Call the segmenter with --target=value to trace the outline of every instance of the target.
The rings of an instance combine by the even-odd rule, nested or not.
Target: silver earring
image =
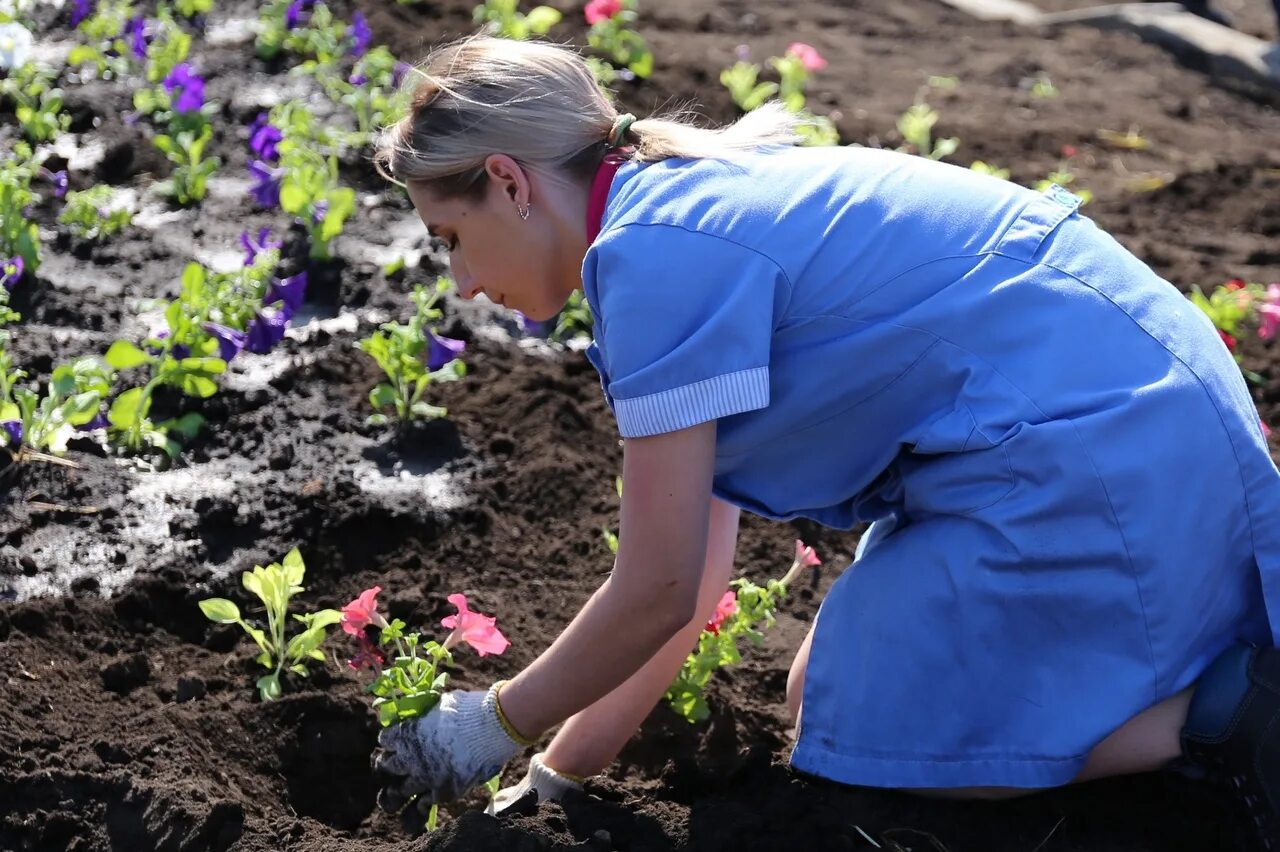
[[[522,221],[527,221],[530,215],[531,203],[523,206],[518,203],[516,205],[518,214]]]

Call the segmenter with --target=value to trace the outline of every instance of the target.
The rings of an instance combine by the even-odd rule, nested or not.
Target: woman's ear
[[[510,156],[503,154],[494,154],[486,158],[484,165],[487,176],[505,199],[519,206],[529,205],[530,185],[528,176],[522,167]]]

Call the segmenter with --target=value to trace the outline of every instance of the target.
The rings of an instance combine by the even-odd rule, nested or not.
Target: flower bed
[[[316,254],[314,205],[303,228],[254,198],[251,164],[275,165],[248,146],[254,121],[278,101],[317,96],[314,82],[287,74],[288,59],[259,59],[239,28],[266,4],[218,2],[191,54],[207,102],[219,104],[206,154],[219,160],[204,199],[179,208],[145,193],[177,167],[153,142],[150,121],[125,120],[137,106],[128,81],[61,81],[69,142],[44,163],[51,176],[66,168],[71,193],[106,184],[137,201],[132,222],[114,235],[89,235],[64,222],[55,178],[32,178],[43,197],[31,217],[47,235],[39,268],[13,287],[9,353],[41,385],[58,365],[128,340],[165,350],[152,333],[164,320],[144,299],[176,299],[189,262],[236,266],[242,232],[283,234],[278,281],[307,272],[305,299],[288,307],[290,327],[267,354],[236,353],[207,398],[159,387],[155,411],[200,414],[204,427],[180,439],[175,461],[143,453],[156,472],[120,462],[89,437],[70,437],[66,465],[33,458],[0,471],[0,849],[230,850],[481,849],[874,849],[934,849],[925,831],[953,850],[1080,850],[1227,849],[1236,826],[1222,802],[1191,784],[1160,777],[1118,779],[1004,804],[942,803],[798,780],[781,766],[790,739],[783,706],[787,666],[832,579],[850,558],[856,534],[746,520],[738,551],[739,572],[760,584],[779,575],[797,536],[823,555],[823,570],[798,581],[779,605],[777,628],[708,683],[709,719],[692,725],[663,704],[592,793],[494,819],[482,815],[483,792],[443,809],[441,829],[424,842],[376,809],[368,759],[379,727],[359,674],[331,656],[264,704],[253,684],[263,675],[237,626],[212,624],[197,602],[225,596],[248,608],[239,573],[299,549],[307,565],[301,612],[340,608],[373,585],[395,590],[382,603],[387,617],[427,631],[456,611],[445,597],[461,592],[476,610],[495,614],[511,646],[500,656],[457,655],[455,684],[480,687],[527,666],[597,586],[612,560],[602,528],[616,529],[619,446],[593,370],[582,355],[525,338],[516,318],[447,298],[439,335],[465,341],[466,376],[431,386],[425,399],[448,414],[401,427],[375,420],[369,394],[389,378],[357,344],[388,322],[410,322],[414,285],[435,282],[434,250],[413,213],[356,151],[336,164],[340,185],[355,191],[354,209],[325,257]],[[1280,116],[1276,104],[1222,91],[1152,48],[1120,35],[1067,29],[1053,39],[969,19],[931,0],[872,0],[854,5],[748,6],[731,0],[641,1],[636,26],[653,53],[651,74],[615,81],[625,106],[640,116],[671,99],[696,99],[713,120],[738,112],[719,75],[739,60],[781,56],[794,41],[815,47],[827,63],[807,80],[807,109],[830,119],[843,141],[897,147],[907,144],[899,119],[917,102],[936,112],[930,143],[955,138],[948,162],[983,161],[1028,185],[1064,170],[1094,197],[1084,210],[1186,293],[1237,278],[1265,285],[1280,278]],[[343,22],[363,12],[373,41],[405,60],[444,36],[471,30],[472,3],[331,2],[327,8]],[[1280,381],[1273,344],[1246,329],[1237,344],[1264,422],[1280,423]],[[584,4],[557,3],[550,36],[588,44]],[[74,41],[66,9],[40,8],[38,43]],[[0,152],[21,136],[11,103],[0,106]],[[211,335],[210,359],[230,335]]]

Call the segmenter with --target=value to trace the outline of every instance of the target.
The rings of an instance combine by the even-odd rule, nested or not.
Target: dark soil
[[[432,252],[406,275],[384,276],[382,262],[430,247],[412,211],[356,156],[344,168],[361,193],[361,212],[336,247],[342,260],[318,271],[305,313],[277,355],[238,358],[220,395],[197,405],[211,424],[170,471],[141,472],[81,440],[68,456],[75,468],[29,462],[0,476],[0,850],[272,850],[479,849],[758,850],[884,848],[996,852],[1201,852],[1234,847],[1237,817],[1208,790],[1172,776],[1140,776],[1079,786],[1003,803],[948,803],[800,778],[784,767],[790,739],[783,704],[787,667],[834,575],[849,561],[857,533],[746,520],[737,554],[741,572],[759,580],[785,570],[793,537],[814,543],[826,563],[813,588],[799,588],[763,647],[713,681],[711,721],[692,727],[660,706],[607,774],[582,794],[494,819],[480,814],[480,795],[450,806],[438,834],[417,838],[375,808],[369,756],[377,731],[356,675],[334,661],[269,705],[256,700],[254,668],[243,635],[205,621],[196,601],[221,594],[247,605],[237,574],[300,547],[308,567],[305,606],[338,606],[376,582],[393,615],[427,628],[451,610],[444,596],[462,590],[514,643],[502,657],[459,656],[458,685],[479,688],[532,662],[601,582],[612,561],[599,529],[616,525],[619,442],[592,368],[580,354],[516,339],[510,317],[452,302],[444,332],[469,340],[467,379],[432,392],[449,417],[401,436],[364,425],[377,368],[352,345],[385,317],[406,315],[410,285],[436,274]],[[735,114],[716,77],[742,42],[761,60],[798,39],[815,44],[831,62],[815,81],[812,105],[833,116],[846,142],[896,147],[895,119],[921,91],[942,116],[936,133],[963,140],[952,162],[989,161],[1029,184],[1065,163],[1096,197],[1085,210],[1183,291],[1239,277],[1265,284],[1280,279],[1280,119],[1275,95],[1222,86],[1134,38],[1080,27],[1046,35],[972,20],[933,0],[879,0],[762,4],[728,0],[643,1],[642,27],[659,60],[652,81],[624,85],[620,100],[636,114],[691,101],[713,121]],[[111,341],[148,327],[141,300],[174,295],[184,263],[235,258],[240,230],[286,223],[253,207],[246,196],[244,126],[271,97],[307,89],[254,59],[249,44],[198,42],[194,53],[224,111],[214,148],[225,164],[211,197],[193,212],[155,206],[130,232],[98,245],[52,237],[38,281],[16,294],[25,319],[13,332],[15,359],[39,378],[65,358],[104,352]],[[141,127],[127,125],[128,85],[65,84],[83,148],[101,144],[105,158],[71,173],[74,189],[102,181],[140,189],[166,172]],[[378,38],[409,60],[440,39],[470,30],[470,3],[361,0],[334,10],[364,9]],[[1244,364],[1264,379],[1253,391],[1265,421],[1280,426],[1280,376],[1275,349],[1249,337]],[[1151,142],[1142,152],[1112,148],[1096,131],[1135,129]],[[580,5],[555,0],[567,17],[552,35],[583,43]],[[250,14],[253,4],[222,4],[212,23]],[[54,235],[56,208],[47,201],[34,215]],[[931,74],[957,76],[957,87],[924,89]],[[12,115],[0,116],[0,145],[15,138]],[[1051,79],[1057,98],[1032,95],[1038,77]]]

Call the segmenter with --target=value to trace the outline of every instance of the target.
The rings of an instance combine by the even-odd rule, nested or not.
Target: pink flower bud
[[[496,629],[496,619],[468,609],[466,597],[462,594],[452,594],[446,599],[458,609],[458,614],[448,616],[441,620],[441,625],[453,631],[445,641],[445,647],[450,647],[458,641],[463,641],[470,645],[480,656],[503,653],[511,643]]]
[[[373,624],[379,627],[386,627],[386,620],[376,612],[376,596],[381,590],[380,586],[375,586],[362,592],[355,600],[343,607],[341,622],[343,631],[354,636],[360,636],[368,625]]]
[[[828,63],[814,47],[805,43],[794,42],[787,49],[786,53],[798,58],[806,71],[814,72],[826,67]]]
[[[613,18],[623,10],[621,0],[590,0],[586,6],[584,12],[587,23],[593,25]]]
[[[729,590],[721,598],[712,617],[707,623],[704,629],[714,634],[718,634],[721,626],[725,620],[735,614],[737,610],[736,594],[733,590]]]
[[[821,560],[817,557],[813,547],[804,545],[802,541],[797,539],[795,543],[796,547],[796,552],[795,559],[796,563],[806,566],[816,566],[821,564]]]

